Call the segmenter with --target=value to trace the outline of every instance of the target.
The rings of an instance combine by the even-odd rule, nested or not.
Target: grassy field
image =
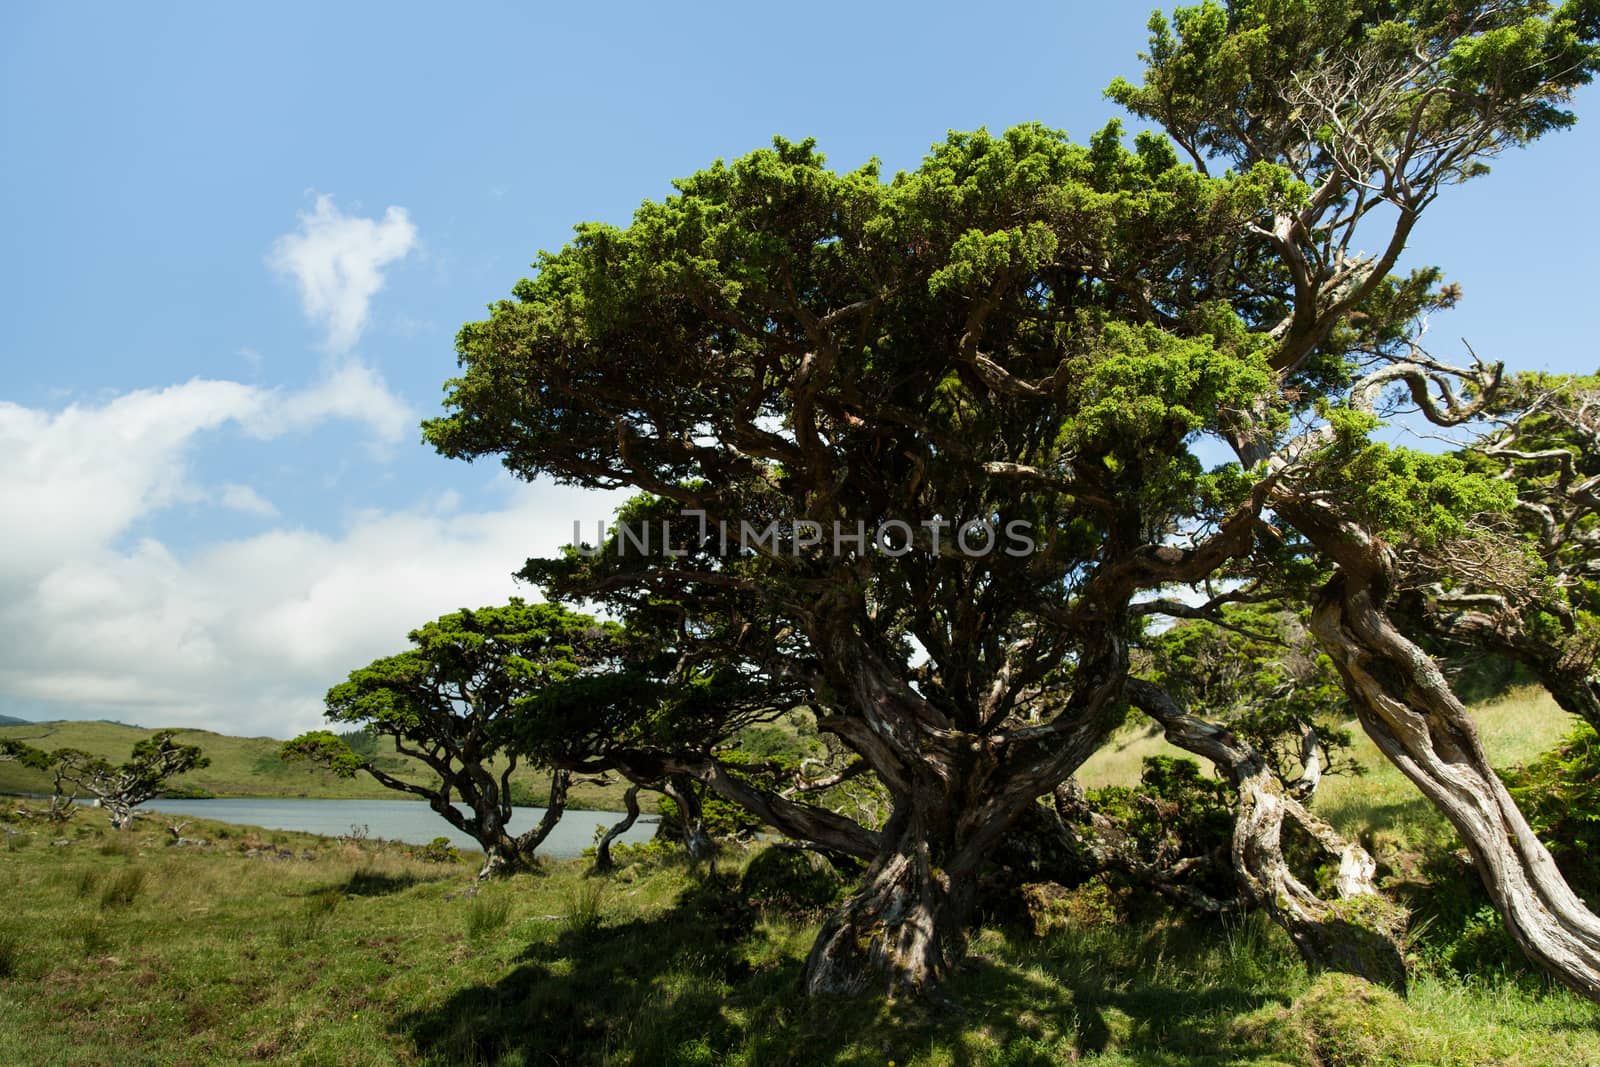
[[[1040,1065],[1075,1062],[1103,1065],[1435,1064],[1574,1065],[1600,1062],[1600,1009],[1526,979],[1470,980],[1423,972],[1406,1001],[1338,977],[1310,981],[1285,939],[1257,917],[1231,925],[1188,926],[1171,920],[1070,926],[1043,938],[1001,924],[976,933],[970,963],[952,982],[955,1010],[935,1012],[869,998],[853,1001],[806,1000],[795,989],[815,919],[757,911],[672,859],[638,860],[610,880],[590,879],[576,860],[478,890],[467,865],[425,863],[392,847],[194,822],[185,833],[212,839],[213,848],[175,848],[148,822],[118,836],[88,812],[63,833],[27,823],[13,828],[0,867],[0,889],[12,903],[0,928],[0,1063],[137,1065],[278,1062],[337,1065],[428,1064]]]
[[[1147,911],[1129,919],[1085,909],[1064,926],[1038,937],[1017,913],[994,909],[973,937],[969,962],[949,985],[956,1007],[941,1011],[874,998],[817,1001],[800,996],[797,983],[819,916],[754,909],[727,886],[669,854],[623,853],[623,868],[609,879],[587,878],[583,860],[558,864],[479,888],[472,863],[429,863],[401,846],[191,822],[183,833],[210,841],[208,848],[176,847],[154,818],[118,835],[90,810],[63,828],[36,821],[1,822],[0,890],[11,903],[0,922],[0,1064],[375,1064],[832,1065],[1212,1065],[1509,1065],[1513,1067],[1600,1065],[1600,1009],[1505,963],[1464,976],[1421,944],[1407,1000],[1340,976],[1309,977],[1287,939],[1260,915],[1218,923]],[[1357,752],[1372,769],[1363,779],[1330,781],[1317,805],[1353,833],[1421,838],[1440,833],[1438,821],[1362,741]],[[1567,719],[1544,698],[1525,692],[1478,710],[1489,749],[1502,764],[1529,759],[1567,729]],[[1091,769],[1096,781],[1130,780],[1159,742],[1135,727]],[[723,857],[724,877],[749,859],[736,852]]]
[[[1347,833],[1431,831],[1444,825],[1442,818],[1400,772],[1382,756],[1354,721],[1348,724],[1354,740],[1351,753],[1364,772],[1358,776],[1335,775],[1327,778],[1316,796],[1316,811]],[[1522,689],[1473,709],[1488,754],[1496,767],[1508,767],[1529,761],[1553,746],[1576,722],[1541,689]],[[1154,755],[1189,755],[1166,742],[1155,723],[1141,716],[1120,731],[1111,743],[1090,759],[1078,775],[1087,786],[1131,785],[1137,782],[1144,757]]]
[[[363,774],[347,780],[305,763],[285,763],[277,756],[282,742],[269,737],[243,738],[199,730],[176,731],[179,743],[199,745],[211,762],[209,766],[172,779],[175,787],[200,790],[218,796],[343,798],[348,799],[393,799],[399,796]],[[127,759],[134,743],[156,731],[102,721],[62,721],[0,727],[0,738],[12,738],[46,750],[70,746],[119,762]],[[50,793],[50,777],[12,763],[0,763],[0,793]],[[570,790],[569,807],[620,811],[623,788],[581,784]],[[385,770],[403,780],[420,783],[433,780],[433,773],[419,763],[396,753],[389,739],[380,739],[379,757]],[[540,802],[549,794],[548,774],[520,770],[512,779]]]

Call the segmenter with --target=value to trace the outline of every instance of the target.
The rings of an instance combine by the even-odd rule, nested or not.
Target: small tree
[[[46,770],[53,761],[52,754],[12,739],[0,739],[0,763],[17,762],[34,769]]]
[[[478,842],[487,856],[480,878],[502,873],[526,862],[560,820],[570,777],[564,769],[554,772],[545,818],[534,828],[516,837],[508,829],[512,808],[510,778],[521,762],[511,729],[518,708],[544,687],[569,678],[615,654],[620,628],[551,604],[529,604],[515,598],[507,605],[449,614],[410,633],[412,650],[374,661],[328,692],[326,718],[335,723],[391,738],[397,751],[422,763],[437,776],[437,781],[418,785],[382,769],[375,750],[360,752],[332,731],[312,731],[283,745],[285,760],[311,760],[346,778],[363,772],[390,789],[421,797],[453,826]]]
[[[66,786],[71,785],[95,796],[109,813],[113,828],[123,829],[131,822],[134,808],[164,791],[169,777],[210,765],[198,746],[177,744],[174,731],[162,731],[135,744],[130,760],[115,766],[107,760],[76,749],[64,748],[53,752],[58,797],[62,796]]]
[[[38,749],[16,740],[0,738],[0,763],[15,762],[34,770],[54,775],[54,789],[46,817],[52,821],[65,821],[74,814],[75,793],[61,775],[62,769],[55,753]]]

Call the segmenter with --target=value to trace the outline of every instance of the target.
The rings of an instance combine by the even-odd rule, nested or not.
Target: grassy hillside
[[[1265,1067],[1372,1064],[1531,1067],[1600,1063],[1600,1011],[1570,993],[1505,976],[1419,972],[1407,1001],[1345,977],[1310,978],[1286,938],[1257,914],[1241,923],[1109,922],[1089,914],[1046,936],[994,923],[974,933],[970,963],[951,979],[952,1007],[936,1010],[874,998],[807,1000],[796,987],[817,918],[751,909],[673,858],[630,858],[614,879],[586,878],[582,862],[547,864],[543,871],[479,889],[467,864],[427,864],[394,848],[191,821],[185,834],[211,839],[209,849],[172,848],[154,825],[116,834],[92,811],[65,830],[29,823],[7,828],[0,892],[14,904],[0,919],[0,1064],[160,1066],[265,1062],[346,1065],[547,1064],[910,1067],[1030,1067],[1051,1064]]]
[[[199,745],[211,762],[210,766],[173,778],[175,787],[201,790],[218,796],[303,797],[362,799],[400,797],[364,775],[344,780],[325,770],[302,763],[284,763],[278,756],[281,741],[266,737],[244,738],[198,730],[176,731],[179,743]],[[71,746],[118,762],[127,759],[134,743],[156,731],[101,721],[63,721],[0,727],[0,738],[12,738],[46,750]],[[49,776],[11,763],[0,763],[0,793],[49,793]],[[379,743],[383,769],[405,781],[423,783],[433,779],[432,772],[417,762],[396,753],[387,739]],[[570,806],[619,810],[623,788],[582,785],[571,790]],[[520,770],[512,779],[540,801],[548,795],[548,775]]]
[[[1367,832],[1408,826],[1429,827],[1443,825],[1442,817],[1380,752],[1355,722],[1348,724],[1354,739],[1352,753],[1365,772],[1358,777],[1334,776],[1325,780],[1316,797],[1316,810],[1345,832]],[[1496,767],[1508,767],[1527,762],[1555,746],[1558,739],[1570,730],[1575,720],[1559,708],[1541,688],[1519,690],[1473,709],[1487,752]],[[1136,784],[1146,755],[1189,755],[1166,742],[1156,724],[1141,716],[1084,765],[1078,777],[1088,786]]]

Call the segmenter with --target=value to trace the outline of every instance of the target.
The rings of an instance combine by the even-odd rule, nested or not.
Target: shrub
[[[430,843],[410,850],[412,856],[424,862],[457,864],[463,861],[460,852],[445,836],[437,836]]]
[[[1035,936],[1043,937],[1058,929],[1087,929],[1112,926],[1124,921],[1123,898],[1128,891],[1115,888],[1101,875],[1078,887],[1070,889],[1051,882],[1025,884],[1021,889],[1022,899]]]
[[[1110,787],[1088,791],[1088,805],[1112,824],[1141,862],[1165,868],[1191,857],[1206,860],[1183,876],[1188,884],[1214,898],[1228,899],[1236,895],[1236,880],[1229,860],[1235,816],[1236,793],[1230,784],[1205,774],[1194,760],[1180,757],[1146,756],[1138,787]],[[1084,830],[1094,832],[1085,820]]]
[[[1581,722],[1554,748],[1523,768],[1501,773],[1511,794],[1537,834],[1548,847],[1569,884],[1593,908],[1600,900],[1600,866],[1593,857],[1600,855],[1600,738],[1592,726]]]
[[[741,883],[741,891],[750,900],[759,905],[787,913],[805,913],[817,911],[832,906],[844,884],[843,879],[825,858],[812,851],[778,846],[764,849],[752,859],[745,871]]]

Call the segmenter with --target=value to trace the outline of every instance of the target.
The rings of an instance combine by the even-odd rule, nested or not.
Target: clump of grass
[[[90,958],[104,955],[110,949],[110,939],[103,922],[97,919],[86,923],[79,931],[79,937],[84,957]]]
[[[326,888],[313,893],[306,898],[293,922],[279,929],[278,936],[280,943],[285,947],[290,947],[303,941],[314,939],[322,933],[338,906],[344,899],[344,894],[337,888]]]
[[[586,879],[566,894],[561,926],[572,936],[586,938],[598,931],[604,920],[606,883],[599,879]]]
[[[31,836],[25,833],[8,831],[5,835],[5,843],[7,852],[18,852],[23,850],[31,844]]]
[[[128,838],[119,834],[108,838],[98,848],[99,853],[104,856],[117,856],[130,857],[136,854],[137,850],[132,841]]]
[[[100,905],[102,909],[128,907],[136,900],[145,887],[147,874],[142,867],[127,867],[120,872],[101,890]]]
[[[0,930],[0,980],[16,977],[20,972],[23,959],[22,940],[18,934],[10,930]]]
[[[466,935],[470,942],[478,943],[503,929],[507,924],[510,913],[510,899],[503,893],[484,893],[474,898],[470,903],[465,917]]]

